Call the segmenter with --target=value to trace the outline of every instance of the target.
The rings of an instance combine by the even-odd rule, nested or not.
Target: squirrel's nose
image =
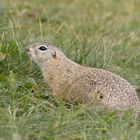
[[[29,52],[29,48],[26,48],[26,51]]]
[[[30,48],[26,48],[26,51],[29,52],[30,52]]]

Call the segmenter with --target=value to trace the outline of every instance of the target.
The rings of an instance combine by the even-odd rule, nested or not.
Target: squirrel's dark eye
[[[43,51],[47,50],[47,47],[46,46],[42,46],[38,48]]]

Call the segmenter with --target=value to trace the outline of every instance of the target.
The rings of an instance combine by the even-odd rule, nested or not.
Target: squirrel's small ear
[[[55,50],[52,54],[52,57],[56,59],[56,52]]]

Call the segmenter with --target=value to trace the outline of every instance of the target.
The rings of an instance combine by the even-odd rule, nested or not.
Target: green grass
[[[125,1],[119,0],[52,0],[40,0],[36,1],[32,0],[26,0],[22,1],[18,0],[1,0],[0,3],[0,140],[133,140],[140,140],[140,122],[134,123],[131,112],[127,112],[122,118],[118,117],[113,113],[105,114],[101,108],[98,112],[94,106],[75,106],[67,107],[62,103],[58,103],[58,106],[54,106],[53,99],[47,99],[45,96],[50,94],[49,88],[45,84],[41,73],[38,67],[30,62],[25,50],[26,45],[32,42],[43,41],[47,41],[60,47],[66,54],[70,58],[80,64],[88,66],[103,68],[114,72],[125,78],[136,87],[137,90],[140,91],[140,18],[140,0],[129,0]]]

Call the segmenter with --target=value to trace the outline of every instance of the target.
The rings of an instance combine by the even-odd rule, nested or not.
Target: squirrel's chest
[[[56,70],[55,71],[53,70],[49,73],[45,73],[44,76],[45,81],[49,84],[50,88],[54,90],[60,90],[68,85],[68,84],[72,82],[73,76],[71,74],[67,73],[64,71],[61,72]]]

